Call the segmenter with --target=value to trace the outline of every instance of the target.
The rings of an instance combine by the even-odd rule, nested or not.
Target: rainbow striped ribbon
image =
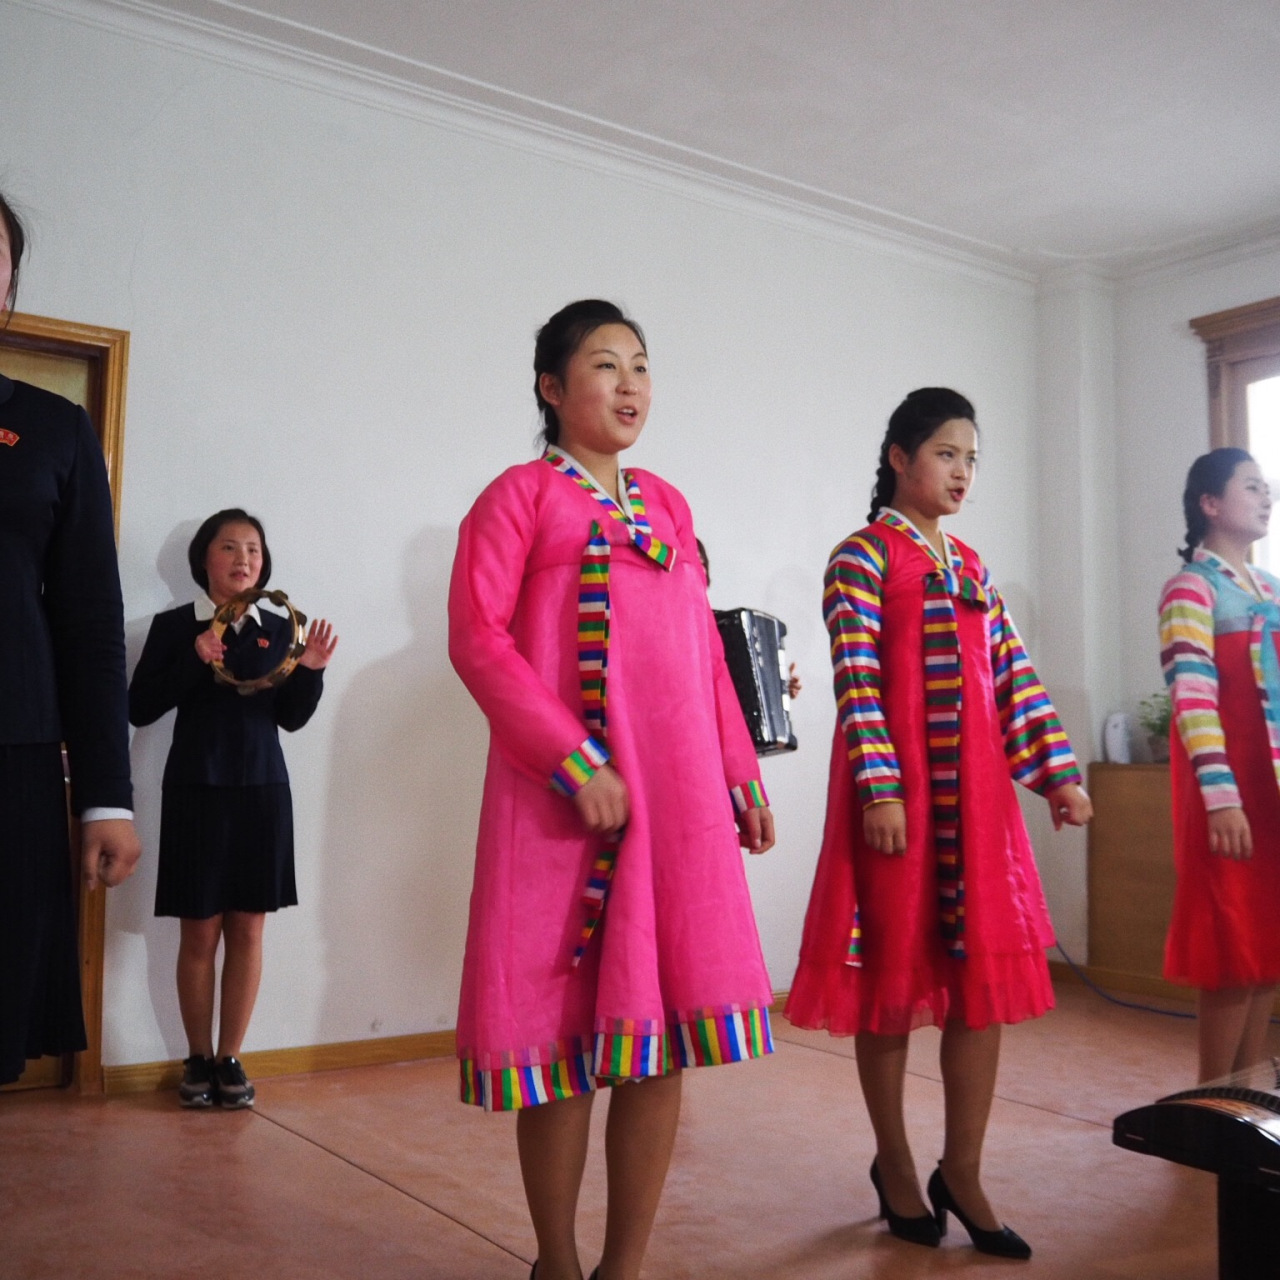
[[[965,958],[965,880],[960,825],[960,720],[962,700],[962,671],[955,601],[986,610],[990,604],[984,587],[964,570],[963,561],[947,539],[948,564],[911,523],[891,512],[882,512],[881,521],[905,534],[932,558],[935,567],[925,576],[923,619],[926,732],[938,883],[940,930],[950,956]]]
[[[578,601],[578,658],[580,687],[586,724],[591,736],[607,741],[607,679],[610,617],[609,576],[611,548],[599,521],[593,521],[581,562]],[[549,447],[542,457],[556,469],[579,485],[615,519],[625,524],[633,547],[664,570],[672,570],[676,561],[676,549],[653,535],[639,486],[632,472],[622,472],[631,517],[562,453]],[[604,843],[594,859],[582,896],[584,922],[571,960],[574,967],[579,964],[602,917],[623,834],[620,830]]]
[[[585,474],[565,455],[553,447],[548,447],[542,457],[557,470],[571,479],[600,504],[611,517],[625,525],[633,546],[644,555],[666,570],[673,569],[678,554],[675,548],[654,536],[637,480],[632,472],[624,471],[621,475],[631,513],[630,517],[594,480]],[[605,589],[607,594],[607,564],[605,570]]]

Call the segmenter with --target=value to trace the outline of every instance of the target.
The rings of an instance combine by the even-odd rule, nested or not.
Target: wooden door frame
[[[1244,409],[1245,365],[1254,360],[1280,355],[1280,296],[1270,299],[1193,319],[1188,323],[1206,346],[1210,410],[1210,445],[1214,448],[1228,446],[1248,448]]]
[[[103,450],[112,496],[114,530],[119,539],[127,369],[129,348],[129,332],[13,311],[0,322],[0,347],[48,354],[82,360],[89,370],[90,404],[85,406]],[[88,1048],[74,1057],[72,1084],[82,1094],[103,1092],[102,1043],[103,987],[106,890],[88,891],[78,876],[78,929],[82,996]]]

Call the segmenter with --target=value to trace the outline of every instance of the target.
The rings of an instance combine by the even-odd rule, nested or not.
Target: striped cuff
[[[861,806],[864,810],[878,803],[905,803],[904,789],[897,773],[871,781],[864,775],[860,776],[855,769],[855,784]]]
[[[594,738],[588,737],[578,749],[565,758],[553,773],[550,780],[552,789],[567,797],[575,795],[611,757],[608,750]]]
[[[761,781],[752,780],[730,789],[730,795],[736,814],[741,814],[753,808],[767,807],[769,802]]]

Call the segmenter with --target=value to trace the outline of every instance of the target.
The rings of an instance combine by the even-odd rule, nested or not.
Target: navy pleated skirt
[[[69,845],[65,788],[59,743],[0,746],[0,1085],[20,1077],[27,1059],[85,1049],[86,1041],[80,998],[75,888]]]
[[[155,915],[202,919],[228,911],[269,912],[297,903],[291,793],[287,783],[267,786],[170,786],[163,789]]]

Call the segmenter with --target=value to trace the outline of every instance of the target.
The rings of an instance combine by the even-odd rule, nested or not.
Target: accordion
[[[762,756],[795,750],[798,744],[791,727],[788,664],[784,644],[787,628],[780,620],[766,613],[746,608],[713,611],[724,648],[727,665],[758,755]]]

